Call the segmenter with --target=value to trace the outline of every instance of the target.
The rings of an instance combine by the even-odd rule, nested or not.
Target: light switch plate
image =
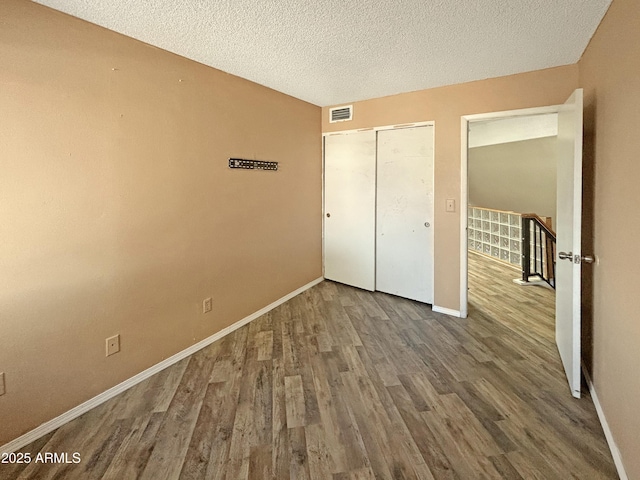
[[[447,199],[446,202],[446,212],[455,212],[455,199]]]

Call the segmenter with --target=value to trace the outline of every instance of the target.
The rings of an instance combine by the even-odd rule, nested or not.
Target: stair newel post
[[[522,217],[521,221],[522,241],[522,282],[529,282],[530,270],[530,234],[529,219]]]

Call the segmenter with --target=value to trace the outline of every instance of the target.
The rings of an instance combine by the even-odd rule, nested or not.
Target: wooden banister
[[[551,228],[549,224],[543,219],[535,213],[521,213],[521,218],[533,219],[537,220],[538,224],[543,228],[548,235],[552,237],[555,242],[556,238],[556,234]]]

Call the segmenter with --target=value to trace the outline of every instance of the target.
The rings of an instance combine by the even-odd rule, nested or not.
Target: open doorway
[[[555,286],[554,267],[555,240],[554,221],[556,215],[557,153],[558,145],[557,134],[558,122],[556,113],[542,114],[483,120],[468,123],[468,196],[467,225],[469,278],[475,281],[469,283],[469,302],[479,301],[475,293],[484,292],[495,283],[486,273],[495,270],[485,267],[496,261],[500,267],[501,277],[511,276],[516,283],[523,286],[542,285],[552,290],[546,297],[552,297]],[[503,297],[496,295],[492,297],[505,303],[505,308],[514,307],[520,290],[508,284],[502,286]],[[537,296],[526,293],[519,301],[529,303],[537,301]],[[553,299],[549,315],[553,317],[556,303]]]
[[[550,158],[555,152],[558,106],[549,106],[522,110],[473,115],[462,117],[461,240],[461,316],[468,315],[469,281],[469,250],[499,261],[513,270],[515,280],[521,271],[522,239],[520,213],[539,213],[551,225],[555,223],[556,195],[555,158]]]
[[[557,204],[561,207],[556,210],[557,222],[557,251],[551,254],[556,259],[554,276],[556,291],[555,326],[555,340],[572,395],[580,398],[580,315],[581,305],[580,278],[582,262],[593,262],[593,256],[581,254],[582,194],[582,147],[583,125],[583,89],[576,89],[563,105],[465,116],[461,117],[461,207],[464,213],[461,217],[460,272],[460,312],[462,317],[468,316],[468,232],[467,228],[468,188],[469,124],[477,122],[557,113],[558,138],[557,159]],[[528,248],[529,243],[526,237],[529,229],[522,223],[523,241],[523,248]],[[522,269],[524,281],[528,263],[524,260]]]
[[[555,325],[554,252],[555,233],[553,229],[556,213],[557,113],[547,113],[469,122],[467,154],[468,203],[467,218],[468,307],[471,317],[483,316],[501,320],[504,327],[520,333],[522,338],[533,339],[535,335],[553,339]],[[523,269],[525,258],[529,265],[525,275]],[[526,332],[532,332],[533,336],[527,337]],[[524,248],[525,238],[529,248]],[[524,228],[530,229],[525,236]]]

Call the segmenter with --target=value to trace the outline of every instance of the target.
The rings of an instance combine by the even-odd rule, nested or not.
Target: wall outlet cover
[[[109,356],[119,352],[120,350],[120,340],[119,335],[115,335],[106,339],[106,356]]]
[[[212,298],[210,297],[208,298],[206,298],[203,302],[203,313],[207,313],[212,311]]]

